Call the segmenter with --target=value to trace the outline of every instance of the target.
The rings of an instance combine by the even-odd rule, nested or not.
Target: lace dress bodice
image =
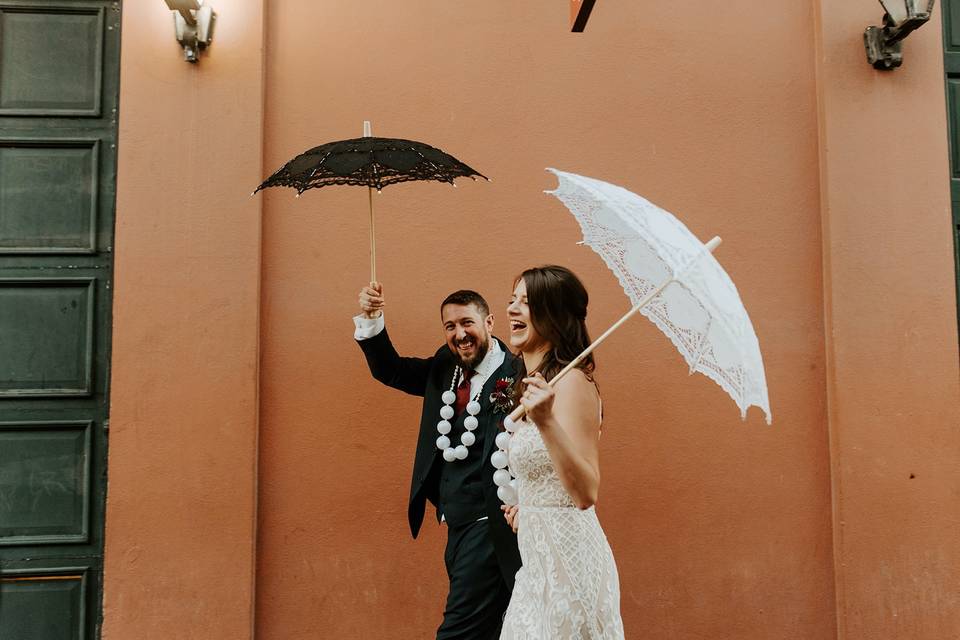
[[[509,468],[513,475],[520,479],[518,486],[519,504],[527,506],[575,508],[575,504],[562,485],[546,447],[535,425],[525,420],[520,425],[511,439],[509,454]]]

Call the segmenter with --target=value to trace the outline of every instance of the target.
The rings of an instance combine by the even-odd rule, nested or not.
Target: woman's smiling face
[[[527,297],[526,283],[522,277],[517,282],[507,308],[507,313],[510,326],[510,346],[519,351],[533,351],[542,345],[543,339],[532,324]]]

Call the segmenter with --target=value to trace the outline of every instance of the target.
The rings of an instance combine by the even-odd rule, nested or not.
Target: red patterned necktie
[[[462,369],[462,379],[456,390],[456,399],[454,407],[457,416],[464,410],[470,399],[470,378],[476,373],[472,370]]]

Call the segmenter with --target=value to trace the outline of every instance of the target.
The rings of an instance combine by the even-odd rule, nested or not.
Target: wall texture
[[[555,182],[542,168],[550,165],[619,183],[678,213],[700,237],[724,236],[719,256],[742,291],[764,349],[776,423],[768,429],[757,411],[743,424],[734,405],[713,382],[692,377],[667,340],[645,321],[634,322],[599,353],[599,379],[605,403],[600,513],[621,568],[624,617],[633,638],[829,638],[835,635],[829,461],[826,424],[816,92],[811,5],[783,2],[761,13],[743,4],[653,6],[598,4],[585,35],[572,35],[555,3],[359,3],[276,3],[270,7],[267,37],[266,170],[312,145],[360,134],[363,119],[372,120],[375,134],[427,140],[492,176],[493,183],[394,186],[377,197],[379,273],[388,297],[388,325],[399,349],[411,355],[430,355],[441,342],[438,302],[454,288],[473,287],[488,296],[505,333],[504,310],[514,276],[527,266],[549,262],[569,265],[583,277],[593,295],[589,324],[596,335],[628,308],[628,301],[598,257],[580,246],[577,225],[558,201],[541,193]],[[422,540],[410,541],[404,517],[419,403],[373,383],[351,335],[357,292],[367,278],[366,192],[344,187],[308,193],[298,200],[285,191],[265,195],[262,330],[261,474],[257,630],[260,639],[328,637],[426,637],[437,624],[445,591],[441,528],[428,522]],[[711,33],[726,33],[723,63],[712,63]]]
[[[827,351],[838,619],[842,638],[934,639],[960,637],[960,549],[955,535],[960,519],[958,464],[960,460],[957,325],[951,237],[947,137],[939,15],[904,43],[904,66],[895,73],[877,73],[857,59],[863,50],[855,30],[874,17],[874,7],[824,2],[818,10],[822,211]]]
[[[372,120],[374,134],[421,139],[449,151],[494,179],[492,183],[402,184],[377,195],[378,271],[388,298],[387,323],[401,352],[427,356],[441,343],[438,302],[454,288],[473,287],[489,297],[502,335],[512,278],[527,266],[551,262],[573,267],[591,290],[590,328],[597,335],[629,307],[601,259],[580,245],[577,225],[558,201],[541,193],[555,182],[542,168],[552,166],[618,183],[677,213],[699,237],[724,236],[718,256],[741,291],[764,353],[775,420],[768,428],[756,409],[741,423],[735,405],[710,380],[691,376],[667,340],[642,319],[629,324],[597,356],[605,408],[600,515],[620,567],[623,613],[629,638],[924,640],[957,636],[957,480],[958,383],[940,39],[934,24],[910,37],[905,68],[881,75],[865,63],[859,34],[879,17],[874,3],[730,3],[686,4],[597,2],[585,34],[569,34],[567,6],[545,0],[521,3],[377,2],[218,2],[217,40],[195,68],[180,60],[163,3],[125,6],[105,613],[106,638],[259,638],[429,638],[439,621],[445,590],[442,529],[428,518],[418,541],[410,540],[405,513],[419,402],[374,383],[351,336],[357,292],[368,278],[366,192],[348,187],[247,196],[259,179],[308,146],[361,134],[362,120]],[[890,134],[908,108],[921,110],[927,124]],[[883,134],[900,154],[878,158]]]
[[[262,67],[263,7],[248,0],[217,0],[216,52],[194,66],[186,63],[173,36],[172,17],[162,2],[129,2],[124,4],[116,245],[116,277],[104,610],[104,639],[119,640],[250,638],[253,625],[261,202],[248,196],[262,174]]]

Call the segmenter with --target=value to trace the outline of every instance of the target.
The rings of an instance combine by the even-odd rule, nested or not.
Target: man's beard
[[[489,338],[485,336],[483,339],[477,342],[476,354],[472,358],[468,359],[461,357],[459,351],[455,352],[456,355],[460,362],[461,367],[466,369],[475,370],[486,355],[489,349]]]

